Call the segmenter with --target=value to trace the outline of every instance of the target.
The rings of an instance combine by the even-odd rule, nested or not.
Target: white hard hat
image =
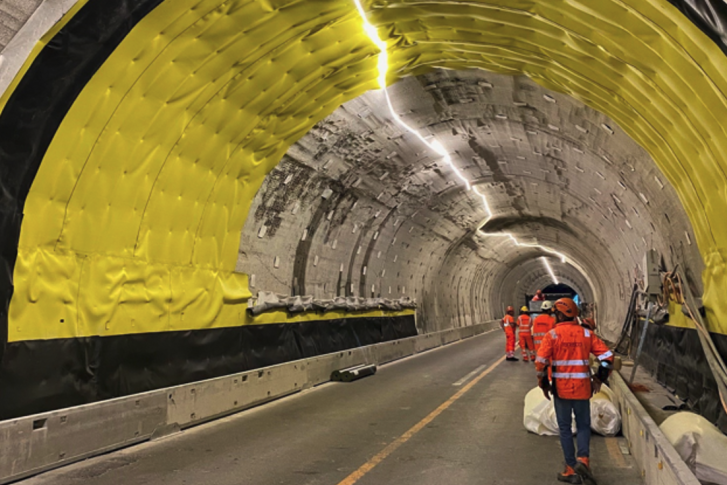
[[[541,306],[541,310],[543,311],[550,310],[553,308],[553,303],[550,301],[544,301]]]

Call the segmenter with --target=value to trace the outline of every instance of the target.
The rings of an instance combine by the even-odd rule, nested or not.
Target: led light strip
[[[485,195],[476,188],[470,182],[454,164],[449,154],[438,141],[429,142],[415,129],[404,122],[395,111],[387,89],[386,78],[388,71],[388,54],[386,42],[380,39],[377,30],[368,20],[360,0],[353,0],[364,25],[364,31],[373,43],[379,48],[380,52],[378,59],[378,82],[385,96],[389,110],[394,120],[406,130],[414,135],[430,149],[441,156],[451,168],[457,177],[465,184],[467,191],[473,190],[481,199],[487,216],[477,230],[481,235],[492,237],[508,237],[517,247],[531,247],[555,255],[564,263],[568,262],[583,272],[579,266],[571,261],[563,254],[550,248],[537,244],[522,243],[511,233],[487,233],[481,229],[494,217],[487,199]]]
[[[558,286],[559,282],[555,274],[546,257],[542,257],[542,259],[546,268],[550,275],[554,283]]]

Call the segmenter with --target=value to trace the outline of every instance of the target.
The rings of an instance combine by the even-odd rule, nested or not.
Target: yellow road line
[[[358,469],[352,473],[337,485],[353,485],[402,445],[406,442],[460,398],[505,360],[504,355],[490,367],[485,370],[432,412],[377,454]]]

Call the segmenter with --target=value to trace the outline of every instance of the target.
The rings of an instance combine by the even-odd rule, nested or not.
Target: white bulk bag
[[[535,387],[525,396],[523,423],[527,430],[539,435],[555,436],[559,434],[557,420],[553,402],[546,399],[540,387]],[[595,432],[607,436],[614,436],[619,432],[621,424],[621,418],[618,408],[613,401],[613,393],[607,386],[603,385],[600,392],[592,398],[591,407],[591,429]],[[575,417],[572,422],[572,433],[576,433]]]
[[[688,412],[680,412],[669,417],[659,427],[699,480],[703,482],[723,485],[727,485],[727,437],[718,430],[714,425],[704,418],[696,414]]]
[[[615,436],[620,431],[621,425],[621,416],[617,405],[615,402],[615,396],[608,386],[602,384],[600,392],[594,395],[591,399],[591,430],[604,436]]]
[[[539,435],[551,436],[555,436],[559,435],[558,426],[553,402],[546,399],[542,391],[538,386],[527,393],[524,404],[524,417],[523,424],[527,430]],[[577,430],[573,419],[572,428],[573,434]]]

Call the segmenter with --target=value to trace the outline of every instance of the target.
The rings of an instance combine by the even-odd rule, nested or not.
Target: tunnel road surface
[[[136,446],[25,480],[23,485],[263,485],[272,484],[309,485],[352,485],[395,484],[399,485],[554,484],[563,461],[558,439],[529,434],[522,425],[524,395],[536,384],[533,364],[503,361],[504,336],[496,331],[381,367],[376,375],[351,383],[332,383],[157,441]],[[622,455],[616,438],[592,437],[592,465],[600,485],[629,485],[641,483],[639,471],[631,456]]]

